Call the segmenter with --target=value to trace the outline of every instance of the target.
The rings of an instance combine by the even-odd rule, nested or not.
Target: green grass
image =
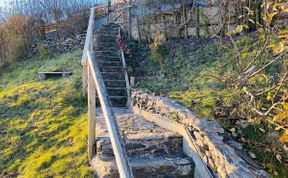
[[[234,139],[240,142],[244,138],[248,141],[243,143],[247,151],[253,149],[251,146],[256,142],[259,149],[254,153],[259,155],[259,158],[264,154],[268,156],[265,159],[258,159],[259,163],[266,168],[267,171],[276,177],[285,177],[288,173],[288,166],[281,163],[274,157],[281,146],[277,145],[278,141],[276,137],[273,144],[273,149],[274,153],[268,155],[263,146],[271,147],[270,143],[266,143],[266,136],[274,132],[274,127],[268,127],[266,123],[262,122],[251,110],[246,101],[250,99],[238,88],[229,86],[229,77],[234,78],[238,76],[235,63],[236,63],[235,50],[228,44],[219,45],[218,43],[211,41],[198,43],[193,40],[186,42],[177,40],[171,47],[171,42],[165,43],[170,53],[164,58],[162,69],[158,63],[151,59],[148,46],[140,42],[130,42],[131,53],[127,60],[128,65],[130,65],[130,75],[136,76],[136,88],[147,90],[159,95],[163,95],[177,101],[183,105],[189,108],[201,117],[221,123],[228,133],[229,132]],[[243,53],[242,60],[243,64],[247,64],[254,58],[263,42],[249,36],[247,36],[235,41],[241,48]],[[276,63],[266,70],[264,74],[266,78],[273,82],[272,78],[276,75],[279,68]],[[263,74],[255,77],[258,87],[264,86],[268,83],[263,83]],[[269,53],[263,53],[265,54],[259,61],[259,65],[270,58]],[[237,127],[237,134],[230,132],[229,129]],[[173,116],[174,121],[180,119]],[[247,87],[254,87],[248,83]],[[242,128],[239,123],[244,123]],[[274,160],[278,161],[277,165]],[[284,155],[286,153],[279,152]]]
[[[87,126],[86,103],[85,99],[82,95],[81,84],[82,71],[79,62],[81,51],[77,51],[70,53],[49,59],[30,59],[12,66],[2,72],[0,79],[0,177],[7,175],[11,177],[68,177],[93,177],[88,164],[86,151],[87,149]],[[43,81],[39,80],[37,74],[40,71],[73,71],[73,76],[66,78],[56,78]]]

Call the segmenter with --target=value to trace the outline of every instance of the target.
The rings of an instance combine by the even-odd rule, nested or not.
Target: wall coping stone
[[[243,178],[270,177],[268,173],[262,169],[248,156],[243,156],[244,152],[242,150],[243,148],[241,144],[233,140],[228,133],[226,133],[222,127],[217,122],[209,121],[207,119],[199,117],[187,108],[174,101],[164,97],[152,95],[148,92],[139,90],[134,90],[132,93],[132,106],[153,114],[156,114],[166,118],[173,119],[179,123],[186,126],[195,140],[197,148],[201,153],[200,157],[212,171],[213,175],[220,177]]]

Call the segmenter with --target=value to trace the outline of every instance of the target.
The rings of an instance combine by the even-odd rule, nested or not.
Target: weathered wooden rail
[[[113,150],[115,157],[120,177],[127,178],[133,177],[132,170],[124,148],[124,143],[117,124],[113,110],[111,109],[111,105],[108,97],[107,90],[104,83],[97,61],[93,53],[93,38],[95,22],[95,10],[98,8],[102,8],[106,6],[102,6],[98,7],[91,8],[89,22],[83,54],[81,63],[83,67],[83,84],[85,93],[87,93],[88,103],[88,115],[89,119],[88,134],[88,159],[91,160],[95,151],[95,136],[96,106],[96,93],[97,93],[105,120],[108,129],[109,135],[112,145]],[[122,57],[123,66],[125,66],[124,54]],[[125,78],[129,79],[126,72]]]
[[[127,98],[127,107],[129,108],[133,107],[131,105],[131,89],[129,80],[128,75],[126,63],[124,52],[122,48],[120,48],[121,56],[121,61],[123,66],[125,78],[126,86],[128,100]],[[118,33],[118,37],[121,38],[121,30],[119,27]]]

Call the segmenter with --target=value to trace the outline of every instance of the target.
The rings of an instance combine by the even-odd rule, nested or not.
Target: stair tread
[[[106,82],[125,82],[126,84],[126,81],[124,80],[120,80],[116,79],[112,80],[114,79],[107,79],[103,81]]]
[[[108,71],[106,72],[100,72],[103,74],[116,74],[123,73],[123,71],[115,71],[117,72],[112,71]]]
[[[171,156],[169,157],[160,157],[144,159],[130,159],[130,163],[134,177],[138,178],[147,177],[147,178],[152,177],[169,177],[173,178],[180,177],[193,177],[194,169],[195,166],[191,158],[187,157],[180,157],[176,156],[176,157]],[[118,169],[115,160],[108,161],[104,161],[98,158],[99,157],[94,157],[90,163],[92,167],[97,173],[99,177],[118,177]]]
[[[96,56],[96,60],[100,59],[113,60],[118,61],[119,60],[120,62],[120,56],[116,56],[112,55],[114,56],[110,55],[112,56],[102,55],[103,54],[99,55],[101,54],[97,55],[94,56]]]
[[[116,96],[107,96],[110,98],[127,98],[127,96],[120,96],[114,95]],[[96,98],[99,98],[97,95]]]
[[[113,110],[115,114],[117,123],[121,132],[124,134],[127,152],[130,156],[135,157],[149,157],[152,155],[158,155],[164,153],[169,153],[174,154],[179,153],[180,155],[179,149],[183,150],[182,149],[182,136],[178,134],[165,129],[160,127],[153,123],[148,121],[141,116],[133,113],[131,111],[117,108]],[[113,153],[111,144],[104,118],[100,108],[95,112],[99,115],[96,116],[96,124],[97,136],[96,141],[97,155],[101,155],[109,158],[113,157]]]
[[[108,50],[109,51],[104,50],[106,51],[100,50],[94,50],[93,53],[113,53],[111,52],[115,53],[117,52],[110,51]],[[118,54],[118,52],[116,53]]]
[[[169,155],[163,155],[165,156],[161,156],[153,158],[129,158],[132,167],[138,167],[152,166],[170,163],[173,162],[178,165],[186,165],[193,164],[192,158],[185,156],[172,155],[168,156]],[[96,156],[92,159],[95,161],[102,161],[96,157]],[[112,161],[104,161],[107,162],[114,162],[114,160],[110,160]],[[146,163],[150,162],[149,163],[149,164]]]
[[[126,91],[126,87],[105,87],[108,89],[117,89],[117,90],[121,89],[125,89]]]
[[[96,59],[97,62],[102,62],[113,63],[117,63],[122,64],[120,60],[118,61],[114,60],[116,61],[112,60],[106,60],[100,59]]]

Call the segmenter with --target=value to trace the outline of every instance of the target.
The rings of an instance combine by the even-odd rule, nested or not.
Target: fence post
[[[197,5],[196,10],[196,33],[198,39],[200,36],[200,9]]]
[[[131,25],[132,22],[131,15],[132,1],[130,0],[128,0],[128,39],[130,40],[132,35],[131,34],[132,28],[131,30],[132,27],[132,23]]]
[[[108,17],[107,15],[108,21],[107,19],[109,25],[110,21],[110,16],[111,6],[111,2],[112,1],[108,0],[107,5],[107,9]]]
[[[96,90],[95,83],[93,79],[93,77],[89,68],[89,63],[87,63],[88,79],[88,120],[88,158],[89,162],[91,159],[92,161],[93,155],[95,152],[95,134],[96,116]]]
[[[86,96],[88,95],[88,90],[87,92],[88,88],[88,73],[87,68],[88,70],[87,62],[88,61],[82,63],[83,70],[82,77],[83,77],[82,79],[83,87],[82,85],[83,89],[83,93],[85,97]]]

